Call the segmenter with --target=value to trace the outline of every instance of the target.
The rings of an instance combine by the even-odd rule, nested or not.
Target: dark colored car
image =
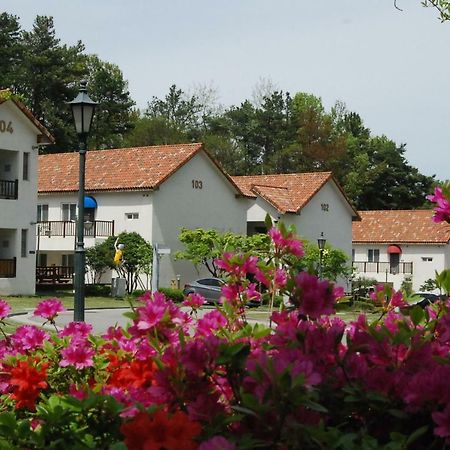
[[[413,300],[410,304],[409,307],[418,306],[425,307],[435,302],[442,298],[437,294],[436,294],[428,292],[420,292],[414,294]]]
[[[190,294],[195,293],[203,296],[207,303],[218,303],[220,299],[221,295],[221,287],[225,284],[224,281],[218,278],[201,278],[190,283],[186,284],[183,290],[183,294],[186,296]]]

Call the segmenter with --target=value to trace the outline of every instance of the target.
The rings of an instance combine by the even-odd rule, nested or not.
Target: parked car
[[[442,297],[437,294],[436,294],[428,292],[417,292],[419,293],[415,293],[413,297],[413,301],[409,304],[409,307],[418,306],[425,307],[435,302],[441,298]]]
[[[182,293],[186,296],[190,294],[195,293],[201,295],[205,298],[206,302],[211,304],[218,303],[220,299],[221,295],[221,288],[225,283],[222,279],[216,278],[201,278],[185,285]]]
[[[190,294],[195,293],[201,295],[205,298],[206,303],[213,304],[220,302],[221,294],[221,288],[225,283],[222,279],[216,278],[203,278],[194,281],[185,285],[182,293],[186,296]],[[252,300],[247,303],[247,307],[253,307],[260,306],[261,302],[256,300]]]

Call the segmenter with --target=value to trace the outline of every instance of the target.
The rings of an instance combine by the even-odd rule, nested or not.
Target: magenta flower
[[[17,328],[15,332],[11,337],[12,342],[14,346],[17,350],[22,352],[27,350],[31,350],[42,347],[44,340],[48,340],[49,336],[46,332],[39,328],[35,326],[31,325],[22,325]]]
[[[271,238],[275,246],[278,251],[287,253],[298,257],[302,257],[304,255],[303,244],[302,242],[295,238],[294,233],[289,233],[285,238],[279,229],[274,227],[269,230],[268,234]]]
[[[7,317],[10,312],[11,312],[11,308],[9,304],[4,300],[0,299],[0,320],[2,320]]]
[[[435,222],[450,221],[450,199],[445,196],[442,187],[436,187],[433,195],[428,195],[426,198],[432,202],[436,203],[436,208],[435,206],[433,220]]]
[[[432,413],[432,417],[437,426],[436,426],[434,430],[434,434],[441,437],[450,438],[450,405],[447,405],[442,412],[436,412],[438,411]]]
[[[235,450],[236,448],[235,444],[229,441],[225,438],[221,436],[214,436],[206,441],[202,442],[199,447],[199,450]]]
[[[300,311],[301,313],[314,319],[319,317],[321,315],[327,315],[332,314],[334,310],[333,307],[336,300],[333,290],[333,285],[326,280],[321,280],[317,277],[306,272],[300,272],[295,278],[297,289],[297,295],[294,300],[294,303],[299,305]]]
[[[86,341],[76,340],[67,347],[61,350],[62,359],[60,362],[60,367],[73,366],[77,369],[80,369],[93,366],[93,358],[95,351],[88,345]]]
[[[85,322],[71,322],[65,326],[64,329],[59,332],[59,336],[62,337],[67,336],[71,336],[75,338],[85,338],[89,336],[93,329],[92,325]]]
[[[189,294],[182,304],[185,306],[191,307],[193,309],[197,309],[201,307],[205,302],[205,298],[202,296],[198,294],[194,293],[190,294]]]
[[[34,316],[38,316],[51,321],[61,312],[66,311],[61,301],[55,298],[51,298],[46,300],[41,301],[37,306],[34,312]]]
[[[214,331],[226,326],[227,320],[225,316],[221,312],[217,310],[212,311],[207,313],[202,318],[198,320],[197,325],[196,335],[207,336],[211,335]]]

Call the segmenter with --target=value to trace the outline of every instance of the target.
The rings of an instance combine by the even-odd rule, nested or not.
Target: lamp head
[[[72,113],[77,134],[80,138],[85,139],[89,133],[97,103],[90,98],[87,93],[87,82],[83,79],[80,83],[79,92],[76,98],[69,103]]]

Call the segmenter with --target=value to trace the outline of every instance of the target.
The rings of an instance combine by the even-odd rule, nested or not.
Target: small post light
[[[323,255],[326,243],[326,240],[323,235],[323,231],[321,234],[319,238],[317,239],[319,251],[319,267],[318,274],[319,278],[322,278],[323,270]]]
[[[79,184],[78,197],[77,236],[75,250],[74,311],[74,321],[84,321],[85,305],[85,273],[84,222],[84,203],[85,181],[85,169],[87,138],[89,134],[97,103],[90,99],[87,93],[87,82],[83,80],[80,84],[79,92],[77,96],[73,101],[69,102],[73,117],[76,131],[79,141]]]

